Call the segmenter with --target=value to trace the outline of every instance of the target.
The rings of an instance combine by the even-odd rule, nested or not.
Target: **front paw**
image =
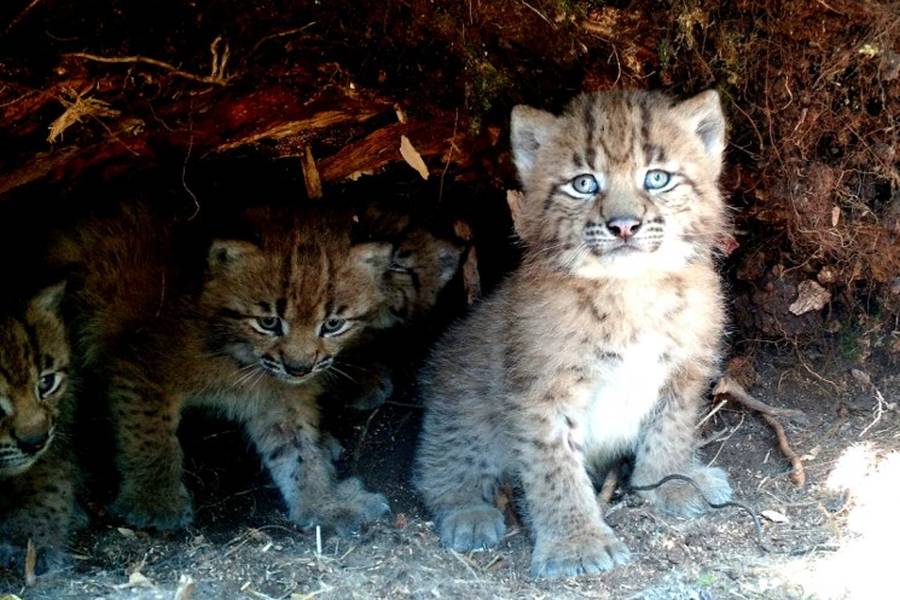
[[[490,548],[496,545],[504,535],[506,529],[503,515],[496,507],[486,504],[481,505],[467,506],[448,512],[440,518],[439,535],[441,540],[444,545],[457,551],[465,551]]]
[[[364,526],[378,521],[391,514],[391,510],[387,500],[383,495],[366,491],[358,479],[351,478],[338,483],[333,498],[308,509],[296,508],[291,511],[290,519],[304,528],[317,525],[333,530],[341,536],[350,536],[359,532]]]
[[[662,512],[676,517],[691,518],[704,514],[710,507],[695,487],[685,481],[679,480],[670,480],[654,490],[642,493]],[[706,499],[717,504],[729,501],[732,496],[732,490],[725,471],[717,467],[708,467],[698,466],[687,470],[685,474],[696,482]]]
[[[183,484],[179,483],[176,487],[167,491],[156,490],[139,492],[123,490],[111,506],[111,512],[132,526],[139,529],[153,529],[161,531],[177,530],[185,527],[193,521],[193,512],[191,498],[189,493]]]
[[[534,549],[531,562],[531,573],[533,577],[552,579],[584,575],[592,575],[607,571],[618,565],[625,565],[630,559],[630,553],[626,546],[610,531],[599,530],[592,533],[577,533],[565,538],[554,538],[548,542],[539,537]]]

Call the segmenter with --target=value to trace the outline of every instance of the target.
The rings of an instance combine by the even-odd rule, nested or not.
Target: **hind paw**
[[[643,493],[659,511],[673,516],[687,518],[698,517],[710,509],[703,496],[711,502],[719,504],[730,500],[732,496],[732,491],[726,472],[720,468],[698,466],[688,470],[685,474],[695,481],[702,492],[703,497],[695,487],[685,481],[675,480],[665,483],[654,490]]]
[[[161,531],[177,530],[185,527],[193,521],[193,512],[191,498],[189,493],[182,483],[174,489],[169,491],[154,490],[150,492],[139,493],[121,492],[110,508],[112,513],[122,519],[130,525],[139,529],[153,529]]]

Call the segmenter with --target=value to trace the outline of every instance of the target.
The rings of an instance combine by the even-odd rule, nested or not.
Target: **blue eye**
[[[573,179],[571,183],[574,190],[581,194],[595,194],[599,189],[599,185],[595,177],[588,174],[580,175]]]
[[[336,336],[348,329],[346,320],[338,318],[330,318],[321,324],[320,333],[320,337]]]
[[[658,190],[665,187],[671,180],[671,174],[663,170],[655,169],[654,170],[650,170],[646,173],[644,181],[644,188],[648,190]]]
[[[280,318],[271,316],[266,316],[264,317],[259,317],[254,320],[253,325],[257,331],[266,335],[283,335],[282,326],[282,321]]]

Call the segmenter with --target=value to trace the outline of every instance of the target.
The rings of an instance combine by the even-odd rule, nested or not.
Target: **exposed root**
[[[771,406],[753,397],[739,384],[727,375],[721,378],[713,390],[714,395],[726,395],[750,409],[760,413],[762,417],[775,432],[780,450],[789,461],[792,467],[790,478],[795,485],[802,487],[805,483],[805,472],[802,460],[790,445],[783,427],[776,417],[780,416],[790,418],[802,417],[804,413],[798,410],[780,408]]]
[[[805,484],[805,472],[802,460],[790,445],[787,439],[786,434],[780,422],[775,417],[761,412],[761,416],[774,431],[778,441],[779,449],[792,465],[792,470],[789,476],[792,482],[800,488]]]
[[[719,381],[713,390],[713,396],[727,395],[736,401],[750,409],[771,416],[779,416],[789,418],[801,418],[805,416],[803,411],[772,406],[753,397],[738,383],[731,376],[725,375]]]
[[[199,75],[179,69],[173,65],[156,59],[139,55],[116,57],[107,57],[83,52],[65,53],[66,57],[78,58],[95,62],[114,64],[143,64],[157,67],[168,71],[171,75],[185,79],[201,83],[223,86],[227,84],[227,80],[221,75],[221,71],[227,58],[227,47],[222,59],[215,58],[213,65],[217,72],[209,76]]]

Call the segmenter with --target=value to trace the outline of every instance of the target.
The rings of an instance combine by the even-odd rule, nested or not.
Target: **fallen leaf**
[[[136,535],[134,531],[128,528],[122,527],[118,527],[117,530],[122,536],[128,538],[132,538],[136,537]]]
[[[812,280],[808,280],[801,282],[798,286],[798,298],[787,308],[791,313],[798,316],[811,311],[821,310],[831,300],[831,293],[818,283]]]
[[[401,140],[400,151],[401,155],[408,165],[418,172],[423,179],[427,180],[429,176],[429,171],[424,161],[409,139],[405,135],[401,135]]]
[[[831,223],[832,227],[836,227],[839,223],[841,212],[839,206],[835,206],[832,208],[831,219]]]
[[[771,510],[764,510],[759,514],[768,520],[777,523],[784,523],[789,521],[787,516],[777,511]]]

